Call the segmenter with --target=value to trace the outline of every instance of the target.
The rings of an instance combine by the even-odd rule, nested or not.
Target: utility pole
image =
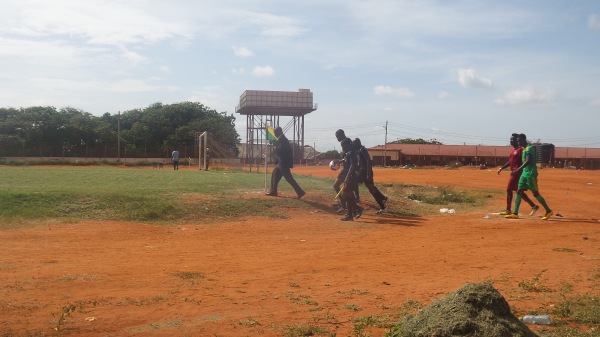
[[[118,147],[117,151],[118,153],[118,157],[117,162],[120,162],[120,118],[120,110],[118,113]]]
[[[383,167],[386,167],[387,149],[387,137],[388,125],[388,121],[386,121],[386,123],[384,127],[385,128],[385,132],[384,149],[384,154],[383,163]]]

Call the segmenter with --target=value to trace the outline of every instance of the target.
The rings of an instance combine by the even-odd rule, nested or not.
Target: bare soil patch
[[[498,194],[489,205],[477,212],[417,217],[377,216],[372,209],[353,223],[339,221],[339,215],[316,208],[289,211],[289,219],[253,218],[223,223],[191,224],[169,227],[110,221],[69,223],[1,231],[0,280],[0,331],[18,336],[38,335],[47,336],[282,336],[287,326],[308,323],[326,326],[339,336],[353,335],[354,318],[376,315],[391,315],[408,300],[428,304],[470,282],[491,281],[518,315],[533,310],[548,313],[559,300],[558,293],[567,285],[577,294],[599,294],[600,242],[600,211],[597,200],[600,195],[600,172],[553,169],[543,169],[539,177],[540,190],[552,208],[561,215],[542,222],[542,210],[532,218],[507,220],[493,213],[504,209],[504,193]],[[494,170],[422,170],[376,169],[376,183],[400,183],[504,191],[508,177],[505,171],[499,177]],[[336,174],[323,167],[296,167],[293,172],[334,178]],[[281,191],[284,197],[294,197],[294,191],[282,180]],[[375,337],[383,334],[383,328],[369,328]],[[391,207],[402,205],[400,201],[389,195]],[[297,202],[317,202],[308,194]],[[77,307],[74,312],[61,316],[71,305]]]

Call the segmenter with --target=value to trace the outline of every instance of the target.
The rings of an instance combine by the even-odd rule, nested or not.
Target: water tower
[[[247,90],[241,95],[239,104],[236,108],[236,113],[246,116],[246,137],[247,143],[245,153],[245,162],[251,165],[262,161],[262,157],[266,152],[267,141],[265,131],[267,125],[274,127],[280,126],[286,136],[293,144],[297,144],[300,150],[304,148],[304,116],[317,109],[317,105],[313,103],[313,93],[308,89],[299,89],[298,92],[278,91]],[[297,164],[303,158],[295,152],[294,157]]]

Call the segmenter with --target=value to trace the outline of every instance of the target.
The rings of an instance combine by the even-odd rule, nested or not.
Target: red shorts
[[[518,189],[518,185],[520,177],[519,175],[515,176],[511,175],[508,182],[507,187],[507,191],[517,191]]]

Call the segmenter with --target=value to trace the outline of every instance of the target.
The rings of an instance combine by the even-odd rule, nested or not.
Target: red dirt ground
[[[0,258],[0,331],[9,336],[282,336],[292,325],[311,324],[324,326],[339,336],[355,335],[352,319],[375,315],[393,315],[406,301],[415,300],[427,304],[469,282],[492,281],[519,316],[532,309],[547,314],[559,300],[558,293],[571,285],[572,293],[598,295],[600,291],[600,210],[597,203],[600,192],[600,172],[544,169],[539,178],[541,192],[553,209],[564,216],[541,221],[542,210],[533,218],[507,220],[497,215],[485,216],[503,209],[505,201],[502,194],[478,212],[416,217],[375,216],[372,211],[353,223],[339,221],[339,215],[313,210],[292,211],[286,220],[255,218],[226,223],[194,224],[166,227],[120,222],[91,222],[61,223],[22,229],[0,231],[2,254]],[[377,169],[375,175],[377,183],[394,182],[488,190],[503,190],[508,178],[508,172],[497,175],[495,170],[465,170],[423,170]],[[292,173],[334,177],[335,173],[321,167],[297,167]],[[75,306],[75,311],[61,320],[62,307]],[[294,193],[283,180],[280,187],[285,197]],[[368,328],[367,332],[380,337],[385,329]],[[548,288],[546,292],[524,291],[523,286],[540,290]],[[311,202],[311,193],[307,194],[300,202]],[[396,204],[390,194],[391,208]]]

